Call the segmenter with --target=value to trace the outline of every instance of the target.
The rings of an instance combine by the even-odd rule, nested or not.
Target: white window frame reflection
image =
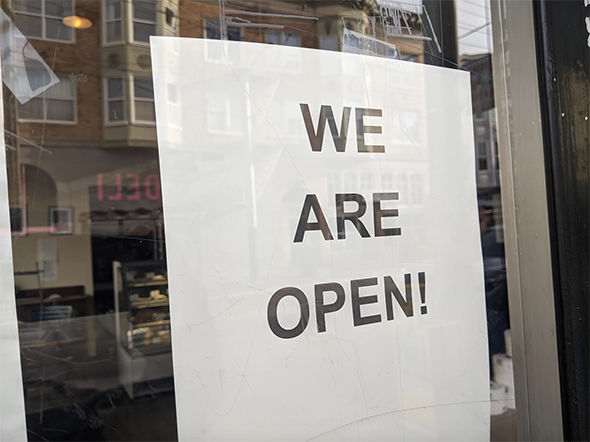
[[[164,20],[163,22],[165,29],[173,33],[174,36],[178,36],[180,27],[179,24],[179,18],[177,13],[170,7],[172,5],[165,5],[163,12],[164,16]],[[172,24],[168,24],[167,19],[168,16],[167,11],[170,10],[172,14],[173,20]]]
[[[243,103],[243,109],[239,109],[240,105],[238,97],[233,104],[230,96],[225,96],[221,97],[209,97],[207,101],[207,128],[209,133],[218,134],[243,135],[245,131],[245,103]],[[222,121],[222,128],[214,127],[211,116],[212,112],[212,107],[219,106],[219,110],[214,113],[221,115]],[[244,124],[239,130],[234,127],[236,127],[234,119],[235,114],[244,119]],[[238,109],[232,109],[233,105],[238,105]]]
[[[126,30],[125,23],[125,0],[102,0],[102,28],[103,46],[110,46],[124,44],[126,40],[125,37]],[[121,39],[109,41],[108,24],[111,23],[115,23],[119,22],[121,26]],[[108,8],[107,3],[112,2],[116,2],[119,1],[121,14],[119,18],[112,19],[108,19],[107,12]]]
[[[130,27],[129,32],[130,38],[130,42],[137,45],[142,45],[149,46],[149,41],[145,42],[146,41],[136,40],[135,35],[135,23],[150,25],[154,25],[154,35],[159,35],[158,13],[159,13],[158,7],[159,5],[157,1],[151,0],[128,0],[128,10]],[[135,17],[134,5],[135,1],[145,3],[151,3],[155,5],[155,16],[154,21],[139,19]]]
[[[399,200],[395,202],[397,206],[406,208],[410,205],[408,193],[410,188],[409,183],[409,171],[405,169],[392,173],[393,182],[392,182],[394,190],[393,191],[398,193]]]
[[[75,29],[66,26],[62,21],[66,15],[60,16],[48,15],[46,12],[46,0],[23,0],[26,2],[34,1],[40,4],[41,9],[40,13],[24,11],[19,11],[14,4],[15,24],[23,34],[29,39],[33,39],[72,44],[76,42]],[[17,24],[17,17],[32,18],[37,18],[41,19],[41,36],[29,35],[24,31],[27,31]],[[59,20],[61,27],[62,25],[70,37],[66,39],[47,38],[47,20]],[[75,15],[75,4],[74,0],[61,0],[64,2],[69,2],[70,5],[71,15]]]
[[[52,124],[75,125],[78,123],[77,116],[77,92],[76,83],[72,81],[68,75],[64,74],[56,74],[60,80],[60,83],[58,83],[29,101],[38,100],[42,100],[43,106],[43,117],[39,119],[25,116],[22,116],[22,105],[19,105],[19,113],[18,120],[19,122],[42,123]],[[51,119],[47,117],[48,100],[67,102],[72,102],[73,120],[67,120]],[[55,97],[50,96],[52,88],[59,85],[63,81],[72,82],[72,96],[67,98]]]
[[[138,76],[130,75],[130,94],[131,116],[131,120],[132,124],[141,125],[152,126],[156,126],[155,115],[155,101],[152,95],[151,99],[148,98],[138,97],[135,96],[135,79],[141,79],[148,80],[152,82],[152,77]],[[137,119],[136,114],[136,101],[143,102],[151,102],[154,107],[154,120],[143,120]],[[152,86],[152,94],[154,94],[153,87],[153,83]]]
[[[103,99],[104,125],[107,126],[115,126],[124,125],[128,124],[127,115],[127,99],[126,95],[127,85],[127,79],[123,76],[116,77],[112,76],[103,79],[103,91],[104,101]],[[122,101],[123,103],[123,118],[119,120],[110,120],[110,115],[109,102]],[[114,79],[120,79],[122,82],[122,97],[109,97],[109,81]]]
[[[220,38],[212,38],[213,36],[209,34],[209,29],[208,25],[217,28],[218,32],[215,33],[221,34],[220,29],[220,22],[218,18],[203,18],[203,32],[204,38],[209,39],[216,40],[220,40]],[[228,39],[231,41],[244,41],[244,28],[228,24],[227,26],[228,32],[230,28],[231,29],[239,34],[239,40],[232,39]]]
[[[203,22],[203,34],[204,38],[214,41],[220,41],[220,38],[212,38],[213,36],[209,32],[209,26],[217,28],[219,31],[219,19],[209,18],[204,18],[202,24]],[[227,61],[225,57],[215,57],[208,48],[208,46],[205,46],[205,56],[206,60],[218,63],[226,63]],[[240,35],[238,40],[230,39],[230,41],[244,41],[244,28],[228,25],[228,31],[231,27],[232,32],[236,32]],[[239,60],[239,51],[232,47],[231,53],[227,54],[231,60]],[[216,31],[216,35],[221,33]]]

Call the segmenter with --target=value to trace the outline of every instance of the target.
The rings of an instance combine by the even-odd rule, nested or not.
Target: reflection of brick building
[[[58,8],[49,0],[40,0],[31,8],[31,2],[15,0],[11,9],[3,5],[35,49],[60,78],[60,83],[22,106],[9,99],[5,100],[6,127],[17,127],[17,134],[30,142],[8,137],[7,143],[18,148],[22,186],[12,190],[12,206],[23,215],[23,227],[16,227],[13,242],[15,271],[28,271],[50,265],[55,271],[41,283],[45,288],[83,285],[85,293],[97,296],[96,306],[103,311],[112,307],[112,260],[129,261],[164,258],[163,235],[149,36],[160,35],[200,38],[218,38],[226,32],[228,39],[343,51],[342,41],[346,29],[375,34],[376,38],[383,39],[383,32],[372,28],[369,16],[379,14],[376,2],[365,1],[360,11],[340,1],[311,2],[289,1],[247,3],[237,12],[228,7],[224,10],[226,20],[221,22],[218,1],[166,0],[62,0]],[[48,218],[50,207],[72,208],[73,232],[59,236],[51,235]],[[419,40],[389,39],[389,46],[399,48],[398,56],[418,61],[423,58],[423,46]],[[94,25],[87,29],[71,29],[60,20],[72,14],[89,19]],[[40,240],[54,240],[57,251],[49,263],[40,253]],[[17,277],[16,284],[20,289],[36,289],[39,285],[37,278]],[[420,34],[419,24],[414,16],[414,32]],[[50,154],[33,145],[49,149]],[[16,110],[17,119],[9,120]]]
[[[491,54],[484,53],[475,55],[464,55],[461,60],[461,67],[471,73],[471,80],[472,102],[474,118],[474,133],[475,137],[477,186],[480,191],[499,191],[500,186],[496,128],[496,114],[494,106],[493,81],[492,77]]]

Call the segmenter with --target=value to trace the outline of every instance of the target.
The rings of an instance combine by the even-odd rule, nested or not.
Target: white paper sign
[[[4,139],[2,136],[0,143],[0,285],[1,289],[0,294],[0,441],[27,441],[21,368],[20,359],[20,353],[15,300],[10,220]],[[0,109],[0,129],[4,128],[3,105]],[[2,93],[0,89],[0,102],[2,102]]]
[[[46,239],[42,239],[38,240],[38,260],[41,264],[43,272],[40,276],[42,281],[45,282],[56,281],[58,278],[58,253],[57,240],[54,238],[50,238]]]
[[[60,81],[55,74],[26,38],[10,19],[3,10],[0,10],[0,24],[1,40],[0,55],[2,63],[3,77],[4,82],[22,105]]]
[[[352,54],[259,44],[152,37],[153,67],[167,245],[179,438],[184,441],[205,440],[489,440],[489,377],[483,275],[476,198],[469,73]]]

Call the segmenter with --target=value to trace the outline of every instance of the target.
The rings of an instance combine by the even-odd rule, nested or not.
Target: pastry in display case
[[[117,323],[116,330],[119,343],[118,347],[120,380],[131,398],[141,395],[146,382],[172,377],[170,313],[169,306],[167,273],[165,261],[140,261],[123,263],[117,262],[113,263]]]

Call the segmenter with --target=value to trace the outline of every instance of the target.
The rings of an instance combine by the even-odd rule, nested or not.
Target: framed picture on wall
[[[10,206],[10,218],[11,232],[12,236],[27,236],[26,225],[26,216],[27,212],[25,206]]]
[[[49,219],[50,235],[70,235],[74,233],[74,223],[73,221],[74,211],[73,207],[67,206],[57,207],[53,206],[49,208]]]

